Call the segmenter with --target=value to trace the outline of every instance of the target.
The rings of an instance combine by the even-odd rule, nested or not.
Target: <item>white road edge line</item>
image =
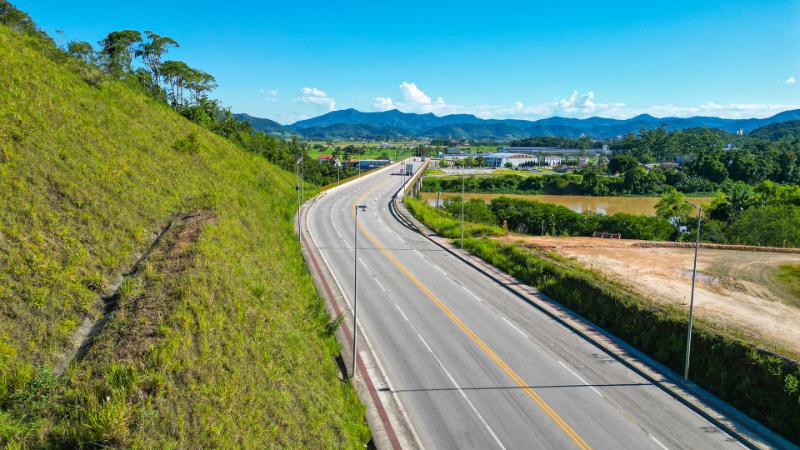
[[[596,389],[592,386],[584,379],[569,367],[561,361],[559,359],[558,363],[572,374],[577,378],[585,385],[595,392],[598,396],[603,397],[603,395]]]

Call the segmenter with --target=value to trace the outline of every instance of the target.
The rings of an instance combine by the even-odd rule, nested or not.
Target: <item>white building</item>
[[[531,163],[535,164],[538,162],[538,158],[529,154],[513,153],[494,153],[484,157],[489,167],[493,167],[500,168],[505,167],[508,162],[515,168],[524,163]]]
[[[545,156],[544,160],[545,164],[546,165],[550,167],[554,167],[558,166],[562,164],[562,160],[560,156]]]

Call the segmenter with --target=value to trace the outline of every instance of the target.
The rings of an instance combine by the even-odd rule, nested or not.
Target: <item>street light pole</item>
[[[296,162],[296,169],[295,173],[296,175],[296,190],[298,207],[297,210],[298,235],[301,235],[301,213],[300,209],[302,204],[301,195],[301,182],[300,180],[301,176],[300,167],[300,163],[303,157],[300,157]]]
[[[461,228],[460,233],[461,231],[460,242],[462,251],[464,247],[464,217],[465,183],[465,179],[463,169],[462,170],[462,184],[461,207]]]
[[[689,375],[690,357],[691,344],[693,320],[693,308],[695,293],[695,286],[697,266],[699,243],[701,227],[702,207],[689,202],[685,202],[698,210],[697,221],[697,228],[693,266],[692,275],[691,293],[689,309],[689,317],[687,333],[684,374],[684,379],[688,380]]]
[[[354,284],[353,307],[353,336],[352,359],[352,378],[356,378],[357,368],[356,362],[357,348],[357,271],[358,264],[357,249],[358,221],[358,213],[359,209],[362,211],[366,211],[367,205],[359,205],[355,207],[354,238]]]

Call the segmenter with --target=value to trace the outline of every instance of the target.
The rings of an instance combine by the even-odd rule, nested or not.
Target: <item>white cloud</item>
[[[302,103],[312,105],[323,106],[326,111],[334,111],[336,106],[336,101],[330,97],[323,91],[314,87],[303,87],[301,90],[301,96],[295,99],[295,103]]]
[[[396,107],[391,97],[375,97],[373,104],[373,108],[377,111],[388,111],[396,108]]]
[[[652,106],[640,109],[633,114],[647,113],[659,117],[680,117],[703,116],[715,116],[734,119],[747,118],[765,118],[787,110],[800,108],[800,105],[794,104],[741,104],[737,103],[725,104],[721,104],[713,102],[707,102],[707,103],[695,106],[678,106],[670,104]]]
[[[272,102],[278,101],[277,100],[278,94],[279,94],[277,90],[271,90],[267,91],[266,89],[262,88],[258,92],[264,97],[265,101]]]
[[[399,87],[400,87],[404,101],[412,105],[431,105],[431,98],[424,93],[421,89],[419,89],[415,83],[410,83],[403,81]],[[437,99],[441,101],[441,98]]]
[[[304,96],[323,97],[327,97],[327,94],[323,91],[314,87],[305,87],[301,89],[301,94]]]
[[[441,96],[434,100],[414,83],[404,81],[400,86],[400,101],[388,96],[375,97],[372,105],[374,110],[381,111],[396,109],[406,112],[425,113],[431,112],[438,115],[455,114],[472,114],[483,119],[498,119],[511,118],[532,120],[555,116],[582,118],[594,116],[623,119],[646,113],[658,117],[716,116],[727,118],[760,118],[767,117],[786,110],[800,108],[800,105],[783,104],[717,103],[712,101],[697,105],[683,106],[669,104],[655,105],[644,107],[629,107],[625,103],[600,101],[593,91],[580,92],[574,91],[565,97],[548,102],[528,104],[518,101],[504,105],[489,104],[471,105],[459,105],[446,102]]]
[[[794,84],[796,83],[796,79],[794,76],[790,76],[783,82],[786,84]]]

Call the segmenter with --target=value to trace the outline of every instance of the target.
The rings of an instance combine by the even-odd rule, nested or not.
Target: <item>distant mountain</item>
[[[755,138],[771,140],[779,140],[785,137],[790,136],[800,138],[800,120],[792,120],[792,121],[773,123],[753,130],[749,135]]]
[[[293,132],[279,123],[269,119],[253,117],[245,113],[241,113],[239,114],[233,114],[234,117],[240,120],[250,123],[255,130],[264,132],[270,134],[289,134]]]
[[[622,120],[597,117],[583,119],[554,117],[533,121],[514,119],[481,119],[473,115],[461,114],[438,116],[431,114],[406,113],[396,110],[381,112],[363,112],[353,109],[328,112],[320,116],[300,121],[283,128],[307,137],[320,139],[335,138],[385,139],[408,138],[446,138],[488,140],[508,140],[536,136],[554,136],[575,138],[585,135],[600,139],[615,137],[638,132],[642,129],[653,129],[663,125],[670,131],[704,127],[719,129],[733,134],[740,130],[747,132],[770,124],[800,119],[800,110],[786,111],[765,119],[728,119],[716,117],[660,118],[645,114]]]

